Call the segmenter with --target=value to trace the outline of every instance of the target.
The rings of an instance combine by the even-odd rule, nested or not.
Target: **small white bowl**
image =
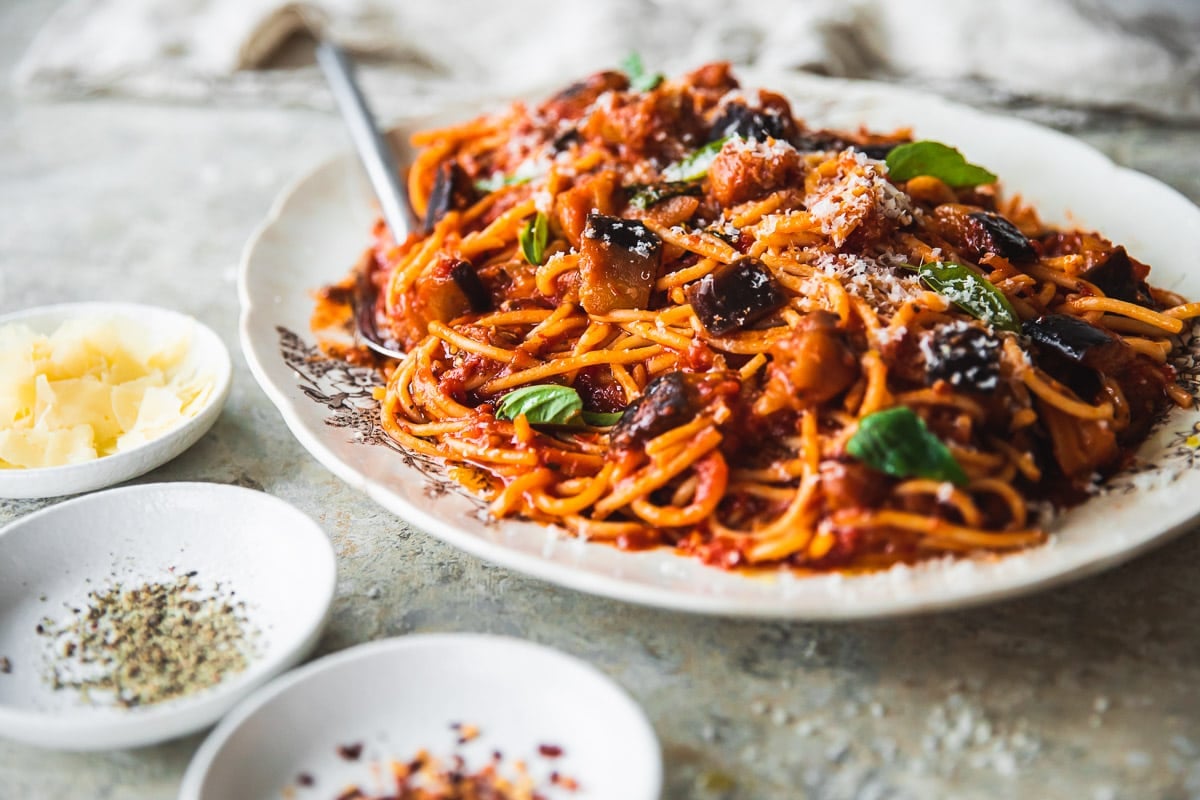
[[[194,367],[213,378],[214,388],[207,402],[197,414],[162,436],[137,447],[88,462],[64,466],[28,469],[0,469],[0,497],[13,499],[52,497],[76,494],[114,485],[146,473],[178,456],[198,441],[215,423],[228,396],[232,381],[232,366],[227,348],[211,329],[189,316],[159,307],[129,303],[87,302],[44,306],[0,316],[0,326],[19,322],[41,333],[50,334],[68,320],[94,317],[131,319],[148,329],[148,335],[170,337],[191,331],[191,346],[185,366]]]
[[[329,613],[336,582],[335,554],[328,538],[315,522],[282,500],[245,488],[207,483],[165,483],[123,487],[67,501],[24,517],[0,530],[0,655],[11,663],[11,673],[0,673],[0,736],[61,750],[103,750],[141,746],[188,734],[212,724],[241,699],[279,673],[299,662],[314,647]],[[44,679],[53,642],[36,631],[43,617],[65,622],[91,592],[119,583],[129,588],[145,581],[161,581],[194,570],[201,588],[219,582],[246,603],[247,628],[260,631],[248,668],[207,689],[169,701],[127,709],[85,704],[73,689],[53,690]]]
[[[547,794],[577,800],[658,800],[662,781],[661,753],[654,731],[638,706],[613,682],[583,661],[542,646],[504,637],[467,634],[433,634],[382,640],[328,656],[271,683],[234,710],[210,735],[193,758],[182,783],[179,800],[277,800],[289,786],[296,800],[332,797],[353,783],[370,792],[390,788],[379,783],[378,763],[408,759],[422,749],[447,762],[455,749],[451,723],[478,725],[480,736],[459,748],[470,770],[479,768],[498,749],[506,763],[524,759],[534,777],[544,779],[551,770],[578,780],[578,792]],[[362,757],[350,762],[336,753],[338,746],[362,743]],[[543,743],[562,747],[562,757],[549,760],[538,754]],[[316,779],[312,789],[297,787],[297,777],[304,772]]]

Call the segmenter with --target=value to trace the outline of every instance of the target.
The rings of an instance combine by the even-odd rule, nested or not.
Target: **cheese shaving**
[[[186,364],[192,336],[187,331],[167,338],[157,337],[131,319],[95,319],[69,320],[48,336],[19,323],[0,327],[0,469],[52,467],[86,462],[131,449],[161,436],[197,414],[215,390],[213,376],[201,374]]]

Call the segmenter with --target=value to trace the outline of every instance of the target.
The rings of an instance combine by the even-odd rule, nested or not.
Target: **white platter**
[[[0,531],[0,655],[8,660],[10,670],[0,673],[0,735],[56,750],[104,750],[145,745],[190,733],[212,724],[247,694],[304,657],[315,644],[326,621],[335,588],[336,568],[332,545],[318,524],[282,500],[241,487],[202,483],[162,483],[118,488],[70,500],[19,519]],[[86,602],[88,593],[120,584],[128,589],[147,581],[162,582],[194,570],[196,584],[208,591],[218,582],[246,604],[247,627],[258,631],[247,669],[201,691],[164,702],[127,709],[83,702],[75,689],[53,689],[45,679],[53,661],[54,641],[38,634],[37,627],[46,617],[61,623]]]
[[[211,377],[213,388],[206,403],[197,413],[163,435],[134,448],[80,464],[32,469],[0,469],[0,498],[35,498],[73,495],[114,485],[141,475],[177,457],[198,441],[218,419],[231,388],[232,368],[228,350],[212,330],[191,317],[165,308],[131,303],[86,302],[44,306],[0,316],[0,327],[12,323],[22,323],[39,333],[51,334],[65,321],[86,318],[112,318],[133,320],[146,328],[148,335],[170,340],[185,334],[190,336],[190,348],[183,367]]]
[[[350,153],[315,168],[285,191],[244,252],[240,278],[242,346],[252,371],[303,446],[342,479],[425,531],[480,557],[571,588],[654,606],[716,614],[817,619],[873,617],[956,607],[1020,594],[1112,566],[1179,532],[1200,512],[1200,471],[1195,470],[1200,412],[1173,412],[1141,450],[1137,473],[1114,477],[1102,494],[1057,520],[1048,545],[1001,559],[931,563],[860,577],[823,576],[800,579],[784,572],[766,578],[723,573],[665,551],[626,553],[601,544],[588,544],[532,523],[489,521],[480,502],[444,476],[436,465],[396,450],[378,428],[369,372],[319,358],[312,349],[310,289],[343,277],[366,247],[374,213],[369,189]],[[1022,121],[988,114],[895,87],[777,74],[744,76],[743,85],[768,87],[788,95],[796,112],[813,126],[892,128],[911,125],[916,136],[948,142],[1000,175],[1008,192],[1019,192],[1051,221],[1079,223],[1101,231],[1151,266],[1155,285],[1200,299],[1200,271],[1193,266],[1200,247],[1200,210],[1179,193],[1144,175],[1117,166],[1099,152],[1068,136]],[[1200,388],[1200,341],[1189,333],[1187,352],[1176,364],[1194,395]],[[399,125],[397,140],[406,133],[441,118]]]
[[[380,778],[390,760],[407,761],[423,748],[444,763],[456,751],[465,758],[468,769],[478,769],[498,750],[504,766],[523,759],[535,780],[544,781],[552,769],[579,782],[578,792],[547,790],[550,800],[658,800],[662,782],[661,753],[654,731],[637,705],[618,687],[591,666],[549,648],[509,638],[467,634],[434,634],[383,640],[331,655],[273,681],[234,710],[213,732],[197,752],[183,779],[179,800],[257,800],[331,798],[355,783],[369,793],[391,794]],[[455,723],[477,726],[479,737],[455,748]],[[361,755],[351,761],[336,754],[339,746],[362,745]],[[544,744],[561,748],[561,755],[548,760],[538,752]],[[312,787],[296,786],[301,772],[313,778]]]

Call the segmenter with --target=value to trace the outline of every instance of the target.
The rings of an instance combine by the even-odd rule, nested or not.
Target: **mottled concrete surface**
[[[878,623],[823,625],[722,621],[638,608],[562,590],[475,560],[408,526],[342,484],[302,450],[253,381],[237,349],[235,267],[242,244],[288,178],[345,143],[339,121],[313,112],[154,106],[99,99],[71,104],[19,104],[0,89],[0,313],[62,300],[123,299],[167,305],[194,315],[214,326],[235,355],[233,396],[215,429],[188,454],[143,479],[236,482],[284,497],[320,521],[336,543],[341,573],[332,625],[319,647],[324,653],[383,636],[432,631],[488,631],[523,636],[583,657],[614,678],[644,706],[664,745],[668,798],[929,798],[933,797],[1200,798],[1200,581],[1200,537],[1187,537],[1100,577],[1019,601],[953,614]],[[99,755],[58,754],[0,742],[0,798],[171,798],[199,736],[159,747]],[[1112,118],[1089,121],[1075,133],[1123,163],[1150,173],[1200,201],[1200,132]],[[53,2],[36,2],[0,9],[0,71],[5,72]],[[45,504],[0,501],[0,524]]]

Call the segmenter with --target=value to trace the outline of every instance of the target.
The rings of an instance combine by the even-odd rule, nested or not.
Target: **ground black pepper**
[[[171,580],[139,584],[130,588],[118,583],[106,589],[90,592],[84,608],[70,608],[70,617],[60,622],[47,617],[37,627],[37,632],[53,641],[45,678],[54,689],[77,689],[85,702],[134,707],[171,700],[213,686],[230,675],[243,671],[248,665],[257,633],[249,628],[244,603],[231,603],[232,593],[219,584],[207,591],[194,581],[195,571]]]

